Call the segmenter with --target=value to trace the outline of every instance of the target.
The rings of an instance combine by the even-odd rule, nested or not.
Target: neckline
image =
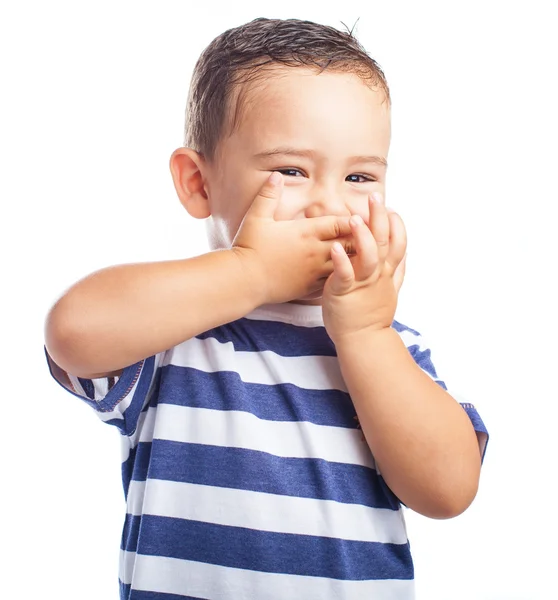
[[[249,319],[252,318],[258,320],[270,320],[277,321],[305,326],[323,326],[322,305],[310,305],[290,303],[283,303],[281,304],[268,304],[258,307],[245,317]]]

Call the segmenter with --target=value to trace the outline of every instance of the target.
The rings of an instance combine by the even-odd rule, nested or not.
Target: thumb
[[[283,177],[279,172],[274,171],[265,182],[254,199],[246,215],[255,216],[261,218],[273,218],[277,207],[281,198],[283,185]]]

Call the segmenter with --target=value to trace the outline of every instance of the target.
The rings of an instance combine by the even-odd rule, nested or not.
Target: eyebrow
[[[259,159],[280,156],[293,156],[307,158],[312,158],[315,156],[316,152],[312,150],[299,149],[292,147],[284,146],[261,152],[256,154],[255,157]],[[371,155],[360,155],[356,156],[350,157],[349,162],[365,162],[374,163],[386,168],[387,168],[387,160],[383,157]]]

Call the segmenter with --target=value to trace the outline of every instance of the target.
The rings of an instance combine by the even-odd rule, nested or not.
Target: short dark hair
[[[287,20],[259,18],[246,24],[226,31],[213,40],[200,56],[193,72],[186,112],[185,145],[197,151],[209,160],[214,158],[216,148],[225,128],[233,90],[242,84],[253,81],[264,71],[278,66],[314,68],[320,72],[326,69],[357,74],[371,87],[379,87],[385,94],[386,102],[390,102],[389,89],[382,69],[368,54],[351,32],[344,32],[328,26],[296,19]]]

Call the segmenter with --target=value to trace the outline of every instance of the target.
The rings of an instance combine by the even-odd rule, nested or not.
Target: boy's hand
[[[406,240],[406,231],[401,219],[395,212],[386,210],[379,193],[369,200],[370,208],[369,226],[358,216],[352,216],[350,222],[356,254],[350,258],[341,245],[333,244],[332,253],[334,272],[328,279],[324,288],[323,301],[323,312],[324,322],[329,335],[335,343],[346,335],[363,330],[378,330],[390,327],[394,318],[398,293],[403,281],[405,264]]]
[[[248,274],[251,287],[260,298],[261,304],[286,302],[303,297],[323,288],[328,276],[333,272],[332,247],[336,239],[350,235],[349,217],[336,217],[332,216],[284,221],[275,221],[274,216],[282,195],[283,178],[280,173],[274,172],[262,187],[246,214],[232,245],[232,250],[237,254]]]

